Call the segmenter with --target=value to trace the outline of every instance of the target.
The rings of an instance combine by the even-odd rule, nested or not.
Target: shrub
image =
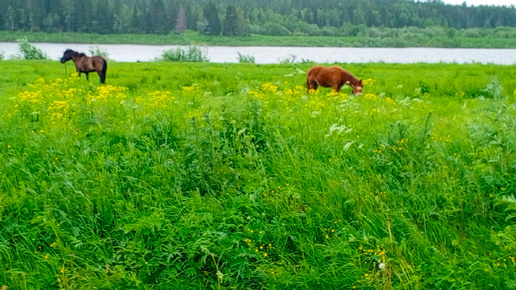
[[[178,48],[165,51],[162,55],[162,60],[166,61],[181,62],[210,62],[206,55],[206,51],[198,47],[192,46],[186,50],[179,47]]]
[[[92,56],[95,55],[99,55],[103,57],[107,60],[109,55],[107,51],[102,49],[97,46],[90,46],[89,49],[89,51]]]
[[[238,53],[238,59],[239,63],[255,63],[255,57],[250,55],[244,55],[239,52]]]
[[[20,54],[19,58],[24,59],[30,59],[43,60],[48,59],[47,55],[45,54],[39,49],[29,43],[27,38],[25,37],[23,38],[18,40],[19,44]]]

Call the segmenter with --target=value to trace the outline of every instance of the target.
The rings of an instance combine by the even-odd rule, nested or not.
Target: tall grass
[[[514,207],[516,156],[515,67],[484,65],[412,65],[360,64],[344,66],[365,81],[364,96],[337,94],[323,88],[308,95],[303,84],[308,65],[280,65],[176,63],[114,63],[108,71],[110,84],[101,85],[65,75],[57,62],[4,61],[0,82],[0,173],[0,282],[14,289],[52,288],[261,289],[402,289],[465,288],[470,289],[511,288],[516,277]],[[488,97],[485,92],[496,92],[500,97]]]

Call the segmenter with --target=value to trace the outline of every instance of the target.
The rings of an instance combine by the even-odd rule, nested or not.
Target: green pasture
[[[73,66],[53,61],[1,60],[0,66],[0,284],[17,289],[516,289],[516,198],[516,66],[469,64],[340,64],[366,83],[363,96],[352,96],[349,87],[339,95],[325,88],[307,94],[304,75],[312,63],[273,65],[193,63],[109,63],[106,84],[100,86],[97,74],[90,74],[90,82],[73,74]]]

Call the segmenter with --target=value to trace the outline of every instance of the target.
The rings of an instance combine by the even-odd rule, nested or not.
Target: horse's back
[[[336,79],[340,79],[342,68],[336,66],[332,67],[314,66],[308,71],[307,75],[307,79],[311,80],[315,80],[319,85],[324,86],[332,86]]]
[[[91,59],[92,63],[94,67],[100,66],[101,68],[104,64],[105,60],[102,56],[98,55],[94,56],[92,56]]]
[[[97,56],[88,57],[84,56],[81,60],[82,65],[84,70],[89,72],[102,70],[104,66],[105,60],[102,56],[97,55]]]
[[[307,75],[314,76],[312,75],[317,75],[322,71],[323,71],[328,68],[320,66],[314,66],[308,71]]]

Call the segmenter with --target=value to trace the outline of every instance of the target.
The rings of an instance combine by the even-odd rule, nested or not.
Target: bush
[[[291,35],[291,33],[288,29],[281,25],[277,23],[271,22],[266,22],[262,27],[262,34],[276,36],[286,36]]]
[[[250,55],[242,55],[239,51],[238,53],[238,59],[239,63],[255,63],[255,57]]]
[[[165,51],[162,55],[162,60],[166,61],[181,62],[210,62],[206,55],[206,51],[198,47],[191,46],[186,50],[178,47],[178,48]]]
[[[45,54],[39,49],[29,43],[27,38],[25,37],[16,41],[20,42],[19,43],[20,54],[19,58],[24,59],[30,59],[43,60],[48,59],[47,55]]]
[[[92,56],[95,55],[99,55],[106,59],[107,61],[109,55],[107,51],[102,49],[97,46],[90,46],[89,49],[89,51]]]

